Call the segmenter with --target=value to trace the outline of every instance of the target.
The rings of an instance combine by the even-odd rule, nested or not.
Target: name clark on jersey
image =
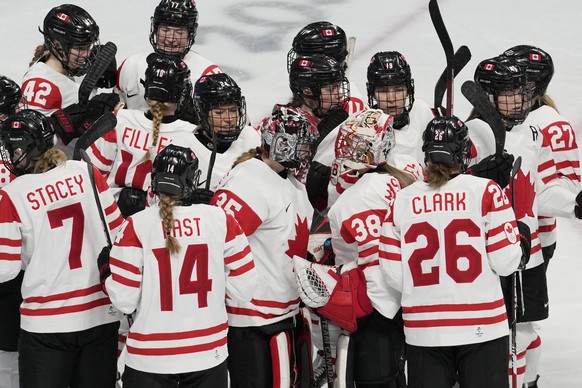
[[[412,198],[412,209],[414,214],[418,214],[434,212],[449,212],[466,211],[466,192],[459,192],[457,193],[436,193],[431,196],[418,196]]]
[[[42,206],[73,196],[84,193],[83,182],[83,178],[81,174],[75,176],[69,177],[44,186],[42,186],[28,193],[26,197],[33,210],[38,210]]]
[[[182,237],[187,237],[195,235],[200,236],[201,235],[200,224],[200,217],[195,218],[175,219],[174,224],[172,230],[172,236],[177,238]],[[162,232],[165,237],[166,234],[163,222],[161,224],[162,228]]]

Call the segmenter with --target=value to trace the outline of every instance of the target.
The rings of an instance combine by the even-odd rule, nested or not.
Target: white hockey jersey
[[[28,108],[36,110],[46,115],[52,114],[55,110],[64,108],[78,102],[78,96],[79,84],[72,78],[58,72],[42,62],[37,62],[28,69],[23,78],[23,82],[21,87],[23,95],[26,99],[28,104]]]
[[[215,190],[223,176],[231,169],[234,162],[242,153],[261,146],[261,136],[252,126],[245,126],[239,136],[224,153],[217,153],[211,176],[210,190]],[[196,142],[192,143],[191,148],[199,159],[199,167],[202,172],[200,182],[202,187],[206,180],[208,168],[212,153],[212,151],[195,138]]]
[[[169,144],[174,144],[195,149],[199,144],[193,133],[194,126],[186,121],[178,120],[161,124],[157,146],[151,149],[150,159],[145,159],[147,151],[153,145],[153,122],[140,110],[124,110],[116,111],[117,123],[115,128],[93,143],[87,152],[92,162],[107,178],[108,183],[116,199],[123,187],[133,187],[147,192],[150,188],[151,182],[152,163],[156,155]],[[200,168],[205,172],[207,167],[201,163]]]
[[[363,270],[367,280],[367,292],[375,309],[387,317],[392,318],[400,307],[400,293],[389,286],[383,281],[379,266],[378,255],[378,250],[381,228],[397,192],[402,188],[399,181],[388,173],[367,173],[343,193],[329,210],[328,215],[331,231],[332,245],[335,256],[335,264],[339,265],[357,262],[358,266]]]
[[[548,105],[544,105],[530,112],[524,124],[536,128],[545,135],[549,141],[556,167],[558,182],[562,187],[577,195],[581,188],[580,156],[576,140],[575,132],[569,122],[554,109]],[[539,228],[539,236],[542,247],[546,247],[556,242],[556,219],[553,217],[547,217],[542,214],[538,216]]]
[[[144,98],[145,90],[142,82],[145,78],[145,74],[147,67],[146,57],[151,53],[140,53],[128,57],[122,62],[117,71],[118,75],[116,90],[120,95],[121,101],[125,103],[127,108],[144,111],[149,109]],[[220,73],[221,71],[217,65],[193,51],[189,51],[183,59],[191,73],[191,78],[192,86],[201,76],[212,74]]]
[[[306,257],[310,217],[305,217],[302,205],[306,196],[300,202],[297,195],[300,187],[277,174],[263,161],[253,158],[237,165],[224,177],[216,191],[211,203],[233,213],[248,238],[256,265],[260,274],[260,287],[256,288],[251,301],[244,303],[231,299],[226,299],[230,325],[239,327],[261,326],[277,322],[297,314],[300,300],[297,290],[292,261],[294,256]]]
[[[507,276],[517,269],[521,256],[521,251],[515,218],[509,201],[498,185],[489,180],[468,175],[459,175],[438,189],[432,189],[424,182],[417,182],[399,191],[383,226],[380,239],[380,265],[388,283],[403,294],[401,299],[406,343],[417,346],[451,346],[484,342],[508,335],[507,316],[499,276]]]
[[[84,330],[100,325],[120,320],[122,316],[111,304],[109,298],[102,292],[96,261],[98,254],[107,243],[88,171],[88,166],[85,162],[67,161],[62,165],[41,174],[28,174],[18,177],[0,191],[0,281],[7,281],[16,276],[21,269],[25,270],[22,292],[24,300],[21,306],[21,328],[34,333],[71,332]],[[98,171],[94,168],[94,178],[110,235],[114,236],[123,221],[122,217],[104,179]]]
[[[235,219],[220,208],[206,205],[175,206],[172,234],[180,242],[181,250],[176,254],[169,254],[165,246],[166,238],[158,207],[150,207],[128,218],[121,228],[110,255],[111,276],[106,280],[106,288],[113,304],[126,314],[137,310],[134,321],[127,336],[125,364],[135,369],[153,373],[183,373],[209,369],[225,361],[228,355],[227,346],[228,323],[225,302],[225,294],[234,299],[250,300],[253,291],[258,285],[258,276],[246,237]]]
[[[513,184],[515,192],[514,210],[517,219],[527,224],[531,232],[531,256],[526,268],[533,268],[543,263],[539,236],[538,215],[543,214],[550,216],[574,218],[575,195],[559,185],[549,140],[537,128],[529,126],[525,123],[514,127],[506,133],[505,149],[516,158],[522,156],[521,165]],[[478,144],[479,147],[485,155],[493,154],[495,149],[494,138],[486,144]],[[483,125],[482,120],[478,119],[469,121],[465,124],[469,127],[469,134],[473,129],[474,124]],[[508,198],[512,198],[511,183],[504,190]],[[484,139],[471,137],[473,143]]]

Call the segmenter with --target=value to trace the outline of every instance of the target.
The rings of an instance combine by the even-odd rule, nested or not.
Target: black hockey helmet
[[[26,102],[23,98],[22,92],[18,84],[12,80],[4,76],[0,76],[0,115],[9,116],[15,114],[19,107],[26,108]]]
[[[188,53],[195,41],[198,25],[198,19],[199,15],[194,0],[161,0],[159,4],[155,9],[153,17],[151,18],[150,41],[153,48],[156,52],[169,53],[158,47],[158,38],[157,34],[159,26],[162,25],[173,27],[185,27],[188,32],[188,36],[185,48],[180,54],[183,57]]]
[[[161,151],[155,158],[152,165],[151,181],[152,183],[152,192],[158,195],[165,195],[180,198],[184,204],[188,204],[190,200],[193,190],[197,188],[201,172],[199,168],[199,161],[196,155],[190,148],[178,146],[174,144],[170,144]]]
[[[191,91],[190,71],[185,63],[179,58],[175,56],[166,55],[155,53],[150,53],[147,58],[148,66],[146,70],[144,83],[145,92],[144,97],[150,100],[154,100],[162,102],[171,102],[180,104],[186,94]]]
[[[316,124],[305,116],[301,109],[285,105],[277,105],[274,106],[271,116],[265,118],[259,126],[262,140],[262,146],[268,153],[270,159],[278,162],[287,168],[296,169],[302,169],[308,167],[314,151],[313,145],[318,135]]]
[[[535,83],[534,95],[540,97],[544,95],[553,76],[554,72],[554,65],[551,56],[543,50],[537,47],[529,45],[518,45],[507,50],[502,54],[512,59],[525,68],[527,80]]]
[[[287,58],[288,73],[292,63],[298,55],[303,55],[324,54],[335,59],[343,66],[348,54],[346,34],[342,28],[327,21],[320,21],[309,24],[300,30],[293,40],[292,47],[288,53]]]
[[[488,96],[490,101],[494,104],[508,127],[511,127],[522,123],[526,118],[531,108],[532,100],[532,89],[527,87],[527,81],[525,69],[519,66],[517,62],[505,56],[499,56],[484,60],[477,66],[474,77],[475,82],[480,86]],[[499,101],[507,97],[508,94],[513,94],[520,98],[520,104],[513,109],[508,113],[500,109]]]
[[[202,76],[195,84],[194,89],[194,106],[202,129],[210,139],[214,130],[217,141],[223,144],[229,144],[235,141],[239,136],[246,124],[247,120],[246,101],[239,86],[230,76],[225,73],[221,73]],[[225,110],[224,112],[219,108],[223,107],[226,108],[226,105],[233,105],[237,107],[238,113],[235,122],[231,123],[229,128],[213,128],[212,120],[210,116],[211,110],[216,109],[226,117],[231,117],[229,112]]]
[[[442,164],[451,167],[459,166],[461,171],[465,171],[470,160],[471,156],[471,144],[468,133],[468,129],[464,123],[453,115],[452,117],[436,117],[429,122],[423,134],[423,144],[422,149],[425,154],[425,163],[431,163]]]
[[[338,108],[349,96],[349,83],[345,76],[345,71],[342,65],[334,59],[322,54],[317,54],[308,56],[298,56],[291,64],[289,75],[290,88],[294,97],[303,101],[307,99],[313,100],[317,102],[317,106],[313,110],[316,115],[320,117],[325,114],[321,110],[321,101],[322,87],[330,85],[338,85],[339,89],[339,93]]]
[[[379,52],[373,55],[367,70],[367,86],[368,102],[370,107],[378,108],[378,102],[375,95],[376,88],[386,86],[402,86],[406,87],[407,93],[406,101],[404,103],[404,110],[402,113],[386,112],[394,117],[394,122],[393,124],[395,128],[400,128],[407,124],[409,119],[408,115],[412,108],[414,103],[414,80],[412,79],[410,66],[403,55],[396,51],[389,51],[387,52]]]
[[[95,21],[87,11],[76,5],[69,4],[65,4],[53,8],[49,11],[44,20],[42,30],[39,29],[44,36],[45,45],[49,50],[61,63],[64,69],[72,76],[80,76],[85,74],[88,70],[99,48],[99,28]],[[88,56],[80,56],[77,58],[71,56],[71,48],[78,48],[89,52]]]
[[[40,113],[34,110],[25,109],[11,116],[0,124],[0,150],[2,159],[5,166],[15,175],[22,175],[27,173],[33,164],[33,159],[38,157],[54,146],[54,131],[47,117]]]

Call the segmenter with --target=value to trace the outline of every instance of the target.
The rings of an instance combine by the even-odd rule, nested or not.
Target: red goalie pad
[[[350,332],[356,331],[357,327],[356,319],[363,317],[371,313],[373,308],[366,289],[366,280],[362,270],[356,267],[338,275],[335,273],[331,273],[338,281],[330,296],[330,298],[326,305],[318,309],[319,313],[337,324],[342,328]]]

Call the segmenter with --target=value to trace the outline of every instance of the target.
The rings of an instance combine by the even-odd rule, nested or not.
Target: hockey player
[[[114,236],[123,220],[105,181],[95,169],[83,162],[67,161],[63,152],[52,148],[54,135],[49,121],[41,113],[31,110],[24,110],[8,118],[0,127],[3,163],[18,177],[0,191],[0,282],[9,281],[25,269],[22,289],[21,322],[19,354],[20,388],[45,386],[58,387],[74,386],[95,387],[113,387],[115,383],[117,332],[121,316],[101,290],[95,260],[101,247],[106,244],[104,228]]]
[[[199,124],[195,133],[198,143],[191,146],[200,161],[203,181],[208,178],[208,171],[212,170],[210,180],[207,184],[210,190],[215,190],[220,180],[230,169],[236,158],[246,151],[261,145],[261,138],[259,133],[252,127],[247,124],[246,102],[239,86],[230,76],[224,73],[219,73],[201,77],[196,83],[194,89],[194,104],[198,117]]]
[[[348,41],[346,34],[342,28],[327,21],[319,21],[308,24],[300,30],[293,40],[292,47],[287,55],[287,68],[290,73],[291,64],[298,56],[302,56],[318,54],[323,54],[333,58],[344,67],[344,70],[347,75],[349,63]],[[365,108],[364,96],[357,89],[354,85],[350,85],[350,94],[343,102],[343,106],[347,113],[351,114]]]
[[[99,116],[108,111],[112,111],[119,101],[119,96],[111,93],[104,93],[94,97],[91,106],[78,106],[78,95],[80,83],[76,82],[76,78],[86,75],[99,49],[99,28],[95,21],[84,9],[72,4],[64,4],[51,9],[45,17],[41,32],[44,37],[44,43],[36,48],[34,56],[30,63],[30,67],[23,78],[22,90],[29,107],[46,115],[52,115],[55,129],[59,138],[65,146],[75,138],[80,136]],[[72,155],[72,146],[65,147],[60,145],[56,146],[65,151],[68,157]],[[100,86],[106,80],[101,80],[96,84]]]
[[[138,388],[147,386],[204,388],[227,387],[227,341],[228,323],[224,295],[228,295],[229,300],[250,301],[253,291],[258,285],[258,277],[246,237],[234,217],[222,209],[197,202],[192,196],[200,176],[197,157],[190,149],[171,144],[162,150],[154,159],[152,174],[152,191],[161,198],[159,204],[129,217],[123,225],[110,254],[106,248],[99,258],[103,284],[113,304],[127,315],[137,310],[127,338],[123,387]]]
[[[152,160],[164,147],[171,143],[188,146],[196,142],[193,132],[193,125],[178,118],[176,114],[178,107],[189,91],[190,73],[185,63],[176,57],[153,53],[147,58],[148,66],[145,77],[145,96],[149,109],[146,113],[139,110],[125,109],[117,111],[117,126],[93,143],[87,152],[95,166],[106,176],[122,213],[126,217],[144,208],[147,202],[147,195],[151,182],[150,177]]]
[[[350,185],[337,199],[328,212],[331,230],[331,241],[337,266],[355,263],[363,272],[367,281],[367,293],[374,307],[372,314],[357,321],[357,330],[351,334],[348,361],[347,365],[338,364],[338,378],[345,380],[352,377],[357,386],[405,387],[404,366],[404,336],[402,330],[402,318],[399,309],[399,293],[382,286],[380,269],[377,256],[381,227],[396,193],[422,176],[422,168],[417,164],[417,177],[393,166],[392,152],[396,149],[395,132],[391,124],[392,117],[379,110],[368,109],[351,116],[341,125],[336,144],[336,154],[339,158],[333,168],[346,167],[346,174],[337,174]]]
[[[551,56],[542,49],[529,45],[517,45],[505,51],[504,55],[514,60],[521,66],[525,68],[528,82],[533,85],[533,97],[531,110],[524,124],[536,128],[545,135],[549,142],[556,165],[558,180],[560,185],[576,194],[580,191],[580,160],[575,132],[569,122],[558,113],[555,103],[546,92],[554,73],[554,66]],[[544,263],[546,270],[556,247],[556,219],[552,217],[546,217],[541,214],[538,218],[539,228],[539,235]],[[538,373],[538,366],[541,353],[541,340],[539,334],[539,327],[533,324],[538,336],[528,348],[526,355],[526,363],[525,382],[528,387],[537,387]]]
[[[17,348],[20,326],[20,315],[19,308],[22,301],[21,290],[23,275],[23,270],[14,279],[0,284],[0,308],[3,318],[0,322],[0,379],[6,386],[6,388],[18,388],[18,357]],[[0,76],[0,123],[10,116],[15,114],[22,109],[26,109],[26,102],[22,97],[22,93],[20,87],[12,80],[4,76]],[[0,161],[0,187],[3,187],[16,177]]]
[[[155,10],[152,18],[149,39],[154,51],[158,53],[177,56],[186,63],[191,73],[191,84],[194,84],[199,77],[220,72],[218,66],[191,50],[197,33],[199,13],[193,0],[161,0]],[[148,107],[143,98],[145,92],[144,87],[140,81],[144,76],[147,66],[146,59],[149,53],[139,53],[126,58],[119,67],[118,72],[117,88],[122,100],[129,109],[147,111]],[[182,118],[191,121],[195,119],[189,105],[185,104],[181,112]]]
[[[309,161],[317,131],[313,123],[306,118],[300,110],[286,106],[276,106],[270,120],[261,123],[262,145],[243,154],[220,183],[211,202],[233,213],[247,236],[254,260],[260,274],[260,287],[256,289],[250,302],[243,303],[227,298],[230,329],[228,334],[229,356],[228,363],[232,387],[289,387],[310,376],[309,371],[299,370],[303,375],[297,376],[296,364],[305,357],[293,349],[303,323],[299,310],[299,296],[296,288],[292,260],[294,256],[305,257],[310,224],[313,211],[308,201],[304,186],[290,173],[289,169],[297,169]],[[309,351],[309,347],[297,344],[299,348]]]
[[[520,303],[517,313],[517,333],[518,375],[510,377],[517,380],[517,387],[523,385],[527,348],[535,349],[538,336],[534,329],[534,322],[546,319],[549,313],[549,304],[544,263],[539,236],[538,216],[542,214],[568,218],[579,217],[578,208],[582,199],[582,195],[577,195],[561,187],[557,175],[549,139],[534,126],[525,125],[531,107],[532,89],[527,83],[526,70],[511,59],[501,56],[481,61],[475,72],[475,80],[483,89],[495,106],[507,129],[505,149],[516,157],[521,156],[522,162],[513,184],[514,191],[505,189],[507,196],[515,198],[515,213],[518,220],[528,225],[531,231],[531,258],[524,271],[520,272],[517,288]],[[510,294],[511,283],[508,278],[504,280],[506,299]],[[481,144],[480,148],[493,150],[493,145]],[[480,117],[474,111],[471,116]],[[473,121],[469,121],[467,125],[472,126]]]
[[[412,184],[397,193],[383,226],[380,239],[380,264],[389,286],[400,292],[408,356],[408,383],[410,388],[430,387],[447,388],[453,386],[457,375],[461,387],[507,387],[508,322],[499,276],[511,274],[519,265],[522,254],[515,218],[509,201],[499,186],[492,181],[463,174],[470,156],[470,143],[466,126],[456,117],[438,117],[429,123],[423,136],[423,147],[426,157],[425,181]]]

